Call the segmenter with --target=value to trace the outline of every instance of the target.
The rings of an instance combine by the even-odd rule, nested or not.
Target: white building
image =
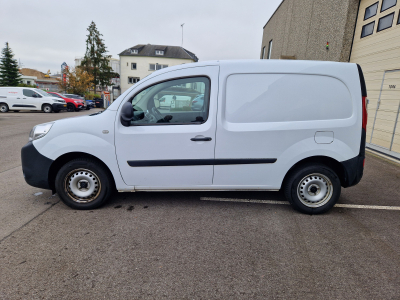
[[[112,69],[114,73],[116,73],[120,74],[120,64],[119,59],[114,58],[110,58],[109,61],[109,65]],[[76,57],[75,60],[75,67],[80,66],[84,58],[82,57]]]
[[[23,83],[29,85],[36,85],[37,76],[33,76],[23,75],[21,73],[20,80],[21,78],[21,83]]]
[[[197,62],[198,60],[195,54],[181,47],[176,46],[154,45],[148,44],[146,45],[140,44],[125,50],[119,54],[120,58],[120,71],[121,93],[125,92],[128,89],[134,84],[148,75],[157,70],[171,66],[188,63]]]

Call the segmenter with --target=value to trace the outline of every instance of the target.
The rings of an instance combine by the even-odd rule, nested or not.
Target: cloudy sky
[[[45,72],[50,69],[53,74],[58,72],[63,61],[73,67],[75,57],[83,56],[85,52],[86,29],[93,20],[102,34],[109,52],[114,58],[118,58],[118,53],[137,44],[181,45],[181,24],[185,22],[183,47],[195,53],[201,61],[219,59],[258,59],[260,53],[263,27],[282,0],[204,0],[200,1],[182,0],[114,0],[110,1],[94,0],[37,0],[1,0],[0,19],[0,45],[1,49],[7,41],[15,54],[15,58],[20,60],[24,67],[36,69]]]

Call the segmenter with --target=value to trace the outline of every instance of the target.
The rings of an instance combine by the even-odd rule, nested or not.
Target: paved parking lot
[[[296,213],[290,206],[265,203],[261,200],[284,201],[282,194],[277,192],[122,193],[117,195],[103,208],[91,211],[76,211],[67,207],[48,191],[28,186],[23,179],[20,160],[20,149],[28,141],[28,133],[34,125],[56,119],[93,113],[93,110],[74,113],[0,113],[0,299],[400,299],[400,210],[395,209],[400,206],[400,165],[368,154],[364,178],[356,187],[342,190],[340,204],[395,206],[392,210],[338,207],[324,215],[312,216]]]

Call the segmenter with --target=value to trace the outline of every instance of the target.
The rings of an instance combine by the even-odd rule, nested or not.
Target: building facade
[[[400,12],[400,0],[284,0],[269,20],[264,27],[260,58],[265,59],[286,59],[323,60],[358,63],[362,67],[366,82],[369,102],[368,106],[367,147],[395,157],[400,158]]]
[[[119,54],[120,58],[120,66],[121,74],[120,78],[121,86],[121,93],[125,92],[128,89],[134,84],[148,75],[157,70],[171,66],[188,63],[197,62],[198,60],[195,54],[181,47],[174,46],[156,45],[146,44],[148,45],[140,44],[125,50]]]
[[[381,151],[394,156],[400,157],[400,40],[400,1],[392,0],[361,0],[350,61],[361,65],[365,76],[369,99],[368,110],[367,145],[375,150]]]

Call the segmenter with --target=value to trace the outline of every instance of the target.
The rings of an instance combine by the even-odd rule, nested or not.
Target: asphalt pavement
[[[334,208],[327,214],[315,216],[300,214],[287,205],[265,204],[263,200],[285,201],[281,192],[194,192],[118,193],[103,208],[91,211],[75,211],[66,206],[52,192],[28,186],[23,179],[20,158],[20,149],[28,141],[28,133],[34,125],[61,118],[92,113],[94,110],[72,113],[0,113],[0,299],[400,299],[400,211],[365,208]],[[365,168],[365,175],[358,186],[342,190],[339,204],[400,207],[400,165],[368,153]]]

